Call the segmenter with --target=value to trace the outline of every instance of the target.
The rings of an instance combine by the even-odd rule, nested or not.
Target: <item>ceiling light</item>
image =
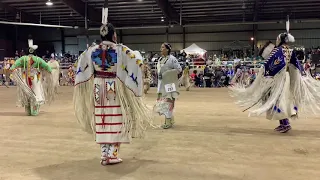
[[[48,0],[46,3],[47,6],[52,6],[54,4],[50,1],[52,0]]]
[[[162,23],[164,20],[165,19],[161,19]]]
[[[252,42],[254,39],[254,37],[249,38],[251,39]]]

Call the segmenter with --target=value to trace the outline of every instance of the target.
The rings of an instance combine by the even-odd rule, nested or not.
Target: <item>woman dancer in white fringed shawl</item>
[[[307,115],[311,113],[318,114],[320,111],[320,83],[315,80],[310,76],[305,73],[296,56],[296,52],[289,49],[288,42],[294,42],[294,37],[289,32],[289,20],[286,25],[287,32],[280,34],[277,38],[277,45],[276,47],[270,42],[266,44],[260,53],[263,58],[266,59],[266,63],[260,69],[255,81],[247,88],[237,84],[229,89],[232,89],[232,95],[238,99],[238,104],[250,110],[249,111],[249,116],[257,116],[266,113],[266,118],[270,120],[278,120],[281,124],[274,130],[282,133],[286,133],[292,128],[288,119],[297,119],[301,115]]]
[[[165,115],[165,122],[162,126],[163,129],[171,128],[174,124],[174,120],[173,113],[175,102],[179,95],[179,84],[178,75],[182,70],[181,66],[176,58],[170,54],[172,48],[170,44],[164,43],[161,47],[161,52],[162,56],[159,58],[157,66],[158,74],[158,87],[157,91],[158,95],[157,101],[154,107],[154,111],[160,115]]]
[[[53,53],[51,54],[51,58],[49,62],[48,63],[52,70],[53,81],[55,93],[59,92],[58,91],[59,84],[60,72],[60,67],[58,61],[55,60],[55,57]]]
[[[238,68],[237,71],[234,76],[231,80],[230,84],[232,85],[237,84],[238,86],[240,85],[246,87],[250,85],[250,78],[249,74],[246,69],[247,68]]]
[[[122,143],[130,143],[132,137],[142,137],[151,120],[152,114],[143,102],[141,98],[143,95],[143,83],[141,67],[143,63],[141,54],[137,51],[133,51],[121,44],[116,44],[116,34],[113,25],[107,22],[107,15],[108,9],[105,1],[105,8],[103,8],[103,19],[100,31],[102,42],[98,45],[92,45],[79,57],[75,81],[74,100],[75,113],[78,121],[84,131],[94,134],[96,143],[100,145],[101,151],[101,165],[115,164],[122,162],[118,155]]]
[[[149,66],[148,60],[146,59],[144,59],[143,64],[143,73],[144,89],[144,93],[147,94],[148,90],[149,92],[151,82],[152,82],[151,70]]]
[[[182,75],[179,80],[179,85],[182,84],[186,89],[186,91],[189,91],[191,86],[192,86],[190,80],[191,82],[190,78],[190,74],[189,63],[186,63],[186,65],[184,69],[183,70]]]
[[[29,47],[29,55],[23,56],[18,59],[14,63],[11,68],[13,77],[13,80],[17,83],[18,95],[17,94],[18,100],[18,106],[25,107],[25,111],[26,111],[28,115],[35,116],[39,114],[40,105],[44,104],[47,102],[50,104],[54,99],[55,94],[54,91],[54,85],[50,66],[42,59],[34,55],[35,51],[38,47],[37,45],[33,45],[33,41],[30,36],[28,41]]]

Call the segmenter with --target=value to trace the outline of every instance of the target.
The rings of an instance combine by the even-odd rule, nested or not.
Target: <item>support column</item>
[[[258,41],[257,36],[258,30],[258,26],[259,25],[255,24],[253,26],[253,36],[252,36],[254,39],[252,43],[253,47],[252,46],[253,54],[255,57],[256,57],[258,53],[257,50],[258,50],[257,47],[257,43]]]
[[[183,27],[183,49],[187,48],[186,47],[186,43],[185,34],[185,27]]]
[[[16,24],[14,27],[15,31],[14,32],[14,36],[15,38],[13,40],[13,52],[15,53],[16,50],[18,50],[18,27]]]
[[[119,31],[119,43],[120,43],[124,44],[123,39],[123,33],[121,29]]]
[[[169,31],[167,27],[166,29],[166,42],[170,41],[169,40]]]
[[[62,28],[60,29],[61,33],[61,42],[62,50],[62,54],[65,54],[65,36],[64,29]]]
[[[85,1],[85,27],[86,41],[86,45],[87,49],[90,45],[89,46],[89,41],[88,26],[88,17],[87,19],[88,15],[88,8],[87,1]]]

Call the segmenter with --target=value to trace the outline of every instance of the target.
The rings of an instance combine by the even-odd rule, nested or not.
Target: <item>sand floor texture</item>
[[[182,90],[181,95],[176,104],[175,118],[176,124],[174,128],[169,130],[155,129],[149,129],[145,139],[135,139],[130,145],[121,145],[120,156],[125,161],[119,165],[105,166],[100,166],[100,148],[94,141],[92,135],[87,134],[80,129],[75,119],[72,102],[73,87],[61,87],[56,101],[50,106],[46,105],[42,106],[38,117],[25,116],[24,108],[16,108],[16,87],[8,88],[0,87],[0,180],[114,180],[200,180],[204,179],[213,180],[280,180],[284,179],[297,180],[315,180],[320,179],[320,117],[313,117],[292,122],[293,130],[286,134],[279,134],[272,130],[279,124],[263,119],[265,117],[251,118],[233,103],[233,99],[229,97],[226,88],[216,89],[193,89],[189,92]],[[147,104],[151,105],[155,102],[156,94],[154,88],[147,96]],[[163,117],[156,117],[156,122],[160,123]]]

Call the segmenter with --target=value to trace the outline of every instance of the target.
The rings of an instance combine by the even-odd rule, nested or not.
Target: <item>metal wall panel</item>
[[[218,26],[214,26],[196,27],[187,27],[186,29],[186,33],[204,32],[213,32],[230,31],[246,31],[250,30],[250,32],[253,28],[253,26],[251,25],[220,25]]]
[[[168,37],[168,42],[171,43],[183,43],[183,35],[181,34],[169,34]]]
[[[79,52],[79,50],[78,45],[66,45],[65,48],[66,52],[70,52],[72,54],[78,54]]]
[[[186,47],[194,43],[209,51],[218,51],[234,41],[240,41],[247,44],[251,44],[250,38],[253,36],[253,25],[225,25],[221,26],[193,27],[185,27],[186,33],[185,37],[186,39]],[[122,30],[123,37],[122,38],[122,42],[126,45],[135,50],[152,51],[158,52],[162,42],[168,41],[173,47],[173,51],[177,51],[183,48],[183,41],[182,28],[178,26],[168,29],[169,33],[167,37],[166,32],[166,28],[148,29]],[[296,39],[296,44],[304,45],[306,48],[320,45],[320,23],[291,23],[291,29],[290,31]],[[285,23],[279,24],[262,24],[257,26],[259,30],[256,36],[258,46],[262,45],[269,40],[275,42],[276,36],[280,33],[285,31]],[[78,48],[86,47],[82,41],[70,37],[66,37],[66,46],[69,44],[78,44]],[[96,39],[100,40],[100,37],[97,31],[96,35],[89,35],[89,42],[91,43]],[[66,36],[80,32],[79,30],[70,30],[66,29]],[[76,51],[83,50],[84,49],[80,49]],[[58,44],[57,47],[59,49]]]
[[[166,40],[166,35],[132,35],[130,36],[123,36],[122,39],[123,37],[123,42],[126,44],[140,43],[142,44],[146,43],[150,43],[165,42]]]
[[[148,51],[155,52],[159,52],[161,47],[161,44],[163,43],[153,43],[151,44],[124,44],[127,46],[131,49],[134,50],[146,51],[147,53]],[[171,43],[172,47],[172,51],[181,51],[179,50],[183,49],[183,44],[181,43]]]
[[[214,43],[210,42],[190,42],[186,43],[186,47],[187,47],[194,43],[198,45],[199,47],[208,51],[219,51],[225,48],[230,45],[230,44],[235,41],[229,41],[225,42],[218,42]],[[251,41],[238,41],[244,44],[245,45],[250,45]]]
[[[320,29],[318,30],[315,29],[311,30],[297,30],[292,29],[290,32],[295,38],[296,41],[295,44],[303,45],[304,47],[309,48],[313,46],[314,47],[316,47],[320,45]],[[263,32],[259,32],[257,37],[258,43],[258,48],[260,45],[264,45],[265,42],[269,40],[270,40],[275,43],[277,35],[278,36],[281,32],[285,32],[283,31],[261,31]]]
[[[320,24],[319,22],[311,23],[295,23],[291,22],[290,25],[290,30],[299,29],[320,29]],[[285,31],[286,28],[285,23],[281,23],[277,24],[259,24],[258,27],[259,30],[270,30],[274,29],[281,30]]]
[[[250,32],[233,32],[231,33],[204,33],[190,34],[186,34],[186,41],[189,42],[209,42],[207,41],[214,42],[220,42],[231,41],[240,40],[244,41],[246,40],[250,40],[250,37],[252,37],[252,33]]]
[[[166,31],[166,29],[164,28],[152,28],[148,29],[128,29],[122,30],[123,35],[130,34],[158,34],[165,33]]]
[[[62,45],[61,41],[56,41],[58,42],[53,42],[53,46],[54,46],[55,53],[62,53]]]
[[[168,32],[174,34],[178,34],[176,33],[182,34],[183,30],[183,28],[179,26],[174,26],[176,27],[170,28],[169,27]]]
[[[78,43],[78,38],[76,37],[66,37],[65,40],[65,44],[68,45],[77,45]]]

